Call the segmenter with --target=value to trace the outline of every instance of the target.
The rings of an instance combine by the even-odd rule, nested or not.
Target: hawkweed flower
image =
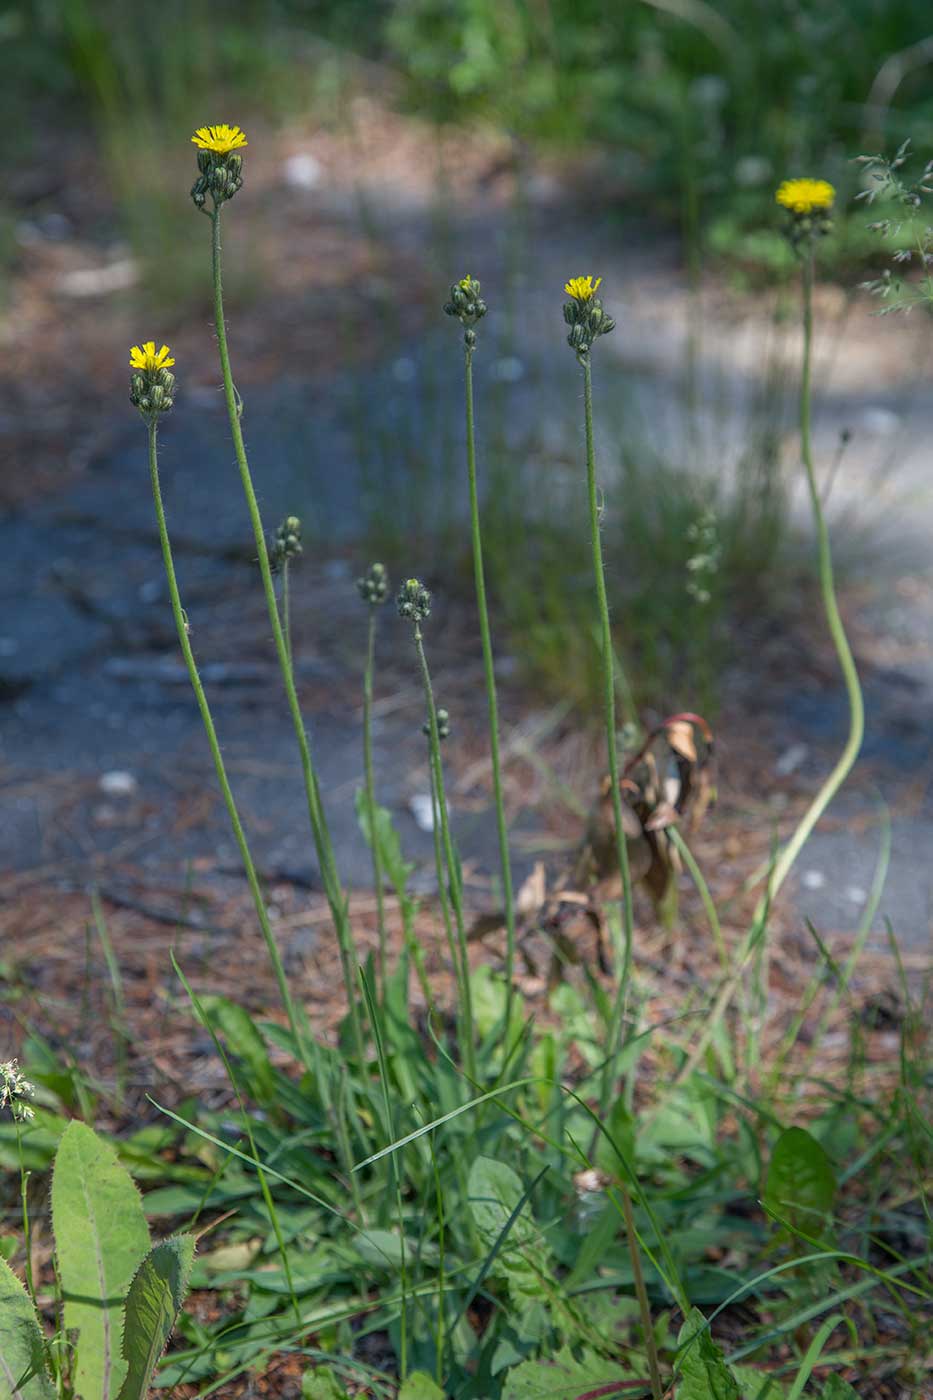
[[[277,528],[272,551],[272,561],[275,566],[280,568],[288,561],[293,559],[302,553],[302,528],[300,519],[293,515],[285,518]]]
[[[224,124],[200,127],[190,139],[196,146],[199,175],[191,190],[191,196],[197,208],[202,209],[209,194],[216,206],[232,198],[242,186],[242,156],[239,150],[249,144],[240,126]]]
[[[382,604],[387,598],[389,587],[388,572],[383,564],[376,562],[371,565],[365,574],[356,580],[356,587],[363,602],[372,605]]]
[[[401,618],[417,623],[424,620],[430,615],[431,607],[431,594],[417,578],[408,578],[402,585],[397,595],[396,601],[398,613]]]
[[[567,340],[569,345],[574,349],[581,364],[588,356],[593,344],[599,337],[612,331],[615,327],[615,322],[605,311],[597,294],[602,279],[589,275],[570,278],[565,285],[564,290],[570,299],[563,307],[564,320],[570,328]]]
[[[163,344],[157,352],[154,340],[131,347],[129,364],[133,372],[130,381],[130,401],[148,421],[172,409],[176,379],[169,368],[176,363],[168,346]]]
[[[0,1063],[0,1109],[8,1109],[15,1121],[27,1122],[35,1118],[34,1109],[25,1101],[35,1093],[34,1086],[24,1077],[19,1069],[17,1059]]]
[[[785,231],[794,248],[799,250],[805,245],[809,246],[815,239],[830,232],[832,225],[832,214],[836,191],[830,183],[822,179],[804,178],[792,178],[782,182],[775,193],[775,201],[786,211],[787,217]]]
[[[464,339],[468,349],[472,349],[476,343],[475,327],[487,312],[487,307],[481,296],[481,283],[469,274],[450,286],[450,297],[444,308],[445,313],[459,320],[464,329]]]

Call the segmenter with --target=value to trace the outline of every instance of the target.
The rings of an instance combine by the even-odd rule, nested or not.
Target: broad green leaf
[[[821,1394],[821,1400],[858,1400],[858,1393],[853,1386],[836,1374],[831,1374],[823,1383]],[[772,1400],[768,1396],[766,1400]]]
[[[5,1262],[0,1261],[0,1400],[55,1400],[55,1390],[47,1371],[42,1336],[32,1303],[20,1281]]]
[[[730,1369],[740,1389],[743,1400],[785,1400],[786,1392],[776,1379],[751,1366],[731,1364]],[[844,1400],[840,1395],[839,1400]]]
[[[444,1392],[426,1372],[413,1372],[407,1378],[400,1388],[398,1400],[445,1400]]]
[[[335,1376],[331,1367],[322,1365],[305,1372],[302,1378],[301,1387],[303,1400],[350,1400],[347,1391]]]
[[[494,973],[487,965],[483,964],[470,973],[470,983],[475,1025],[481,1037],[486,1037],[503,1022],[507,998],[506,979]],[[523,1001],[519,995],[514,995],[512,1003],[510,1033],[510,1039],[514,1039],[527,1020]]]
[[[145,1258],[132,1281],[126,1301],[122,1348],[127,1372],[118,1400],[146,1400],[156,1365],[166,1346],[185,1298],[195,1250],[195,1241],[192,1235],[179,1235],[156,1245]]]
[[[204,995],[199,998],[215,1032],[219,1032],[229,1051],[244,1064],[248,1076],[250,1094],[262,1103],[269,1103],[275,1100],[275,1076],[262,1035],[245,1008],[220,995]]]
[[[774,1147],[768,1170],[764,1195],[764,1204],[791,1225],[812,1237],[821,1235],[830,1219],[836,1192],[836,1180],[829,1158],[821,1145],[809,1132],[799,1127],[791,1127],[783,1132]]]
[[[678,1339],[679,1382],[677,1388],[677,1400],[742,1400],[742,1395],[737,1382],[725,1361],[722,1351],[712,1339],[704,1317],[697,1309],[693,1309],[681,1327]]]
[[[575,1400],[580,1395],[596,1390],[610,1400],[614,1392],[604,1388],[618,1383],[618,1396],[635,1398],[649,1393],[650,1387],[646,1377],[643,1391],[631,1386],[631,1380],[641,1379],[637,1373],[585,1350],[578,1361],[568,1347],[564,1347],[551,1361],[525,1361],[507,1373],[501,1400]]]
[[[63,1134],[55,1160],[51,1190],[52,1216],[63,1299],[64,1328],[76,1332],[74,1380],[76,1394],[96,1400],[111,1400],[119,1391],[127,1369],[120,1352],[120,1332],[124,1299],[134,1274],[149,1247],[149,1236],[139,1192],[125,1168],[118,1161],[114,1149],[84,1124],[74,1120]]]
[[[472,1164],[468,1179],[468,1201],[473,1218],[485,1249],[490,1250],[495,1247],[522,1197],[525,1188],[516,1173],[507,1164],[485,1157],[478,1157]],[[527,1200],[510,1226],[503,1247],[505,1254],[498,1257],[504,1269],[521,1267],[521,1247],[537,1247],[538,1231]]]

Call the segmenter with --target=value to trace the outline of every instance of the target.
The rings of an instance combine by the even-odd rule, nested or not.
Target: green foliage
[[[592,1391],[609,1396],[615,1392],[608,1388],[619,1382],[618,1395],[637,1395],[642,1392],[631,1389],[631,1381],[636,1378],[632,1372],[585,1350],[577,1358],[569,1347],[563,1347],[553,1358],[546,1361],[527,1361],[513,1368],[508,1372],[502,1392],[502,1400],[576,1400],[577,1396]]]
[[[443,1391],[430,1376],[423,1372],[412,1372],[404,1381],[400,1389],[398,1400],[445,1400]]]
[[[60,1291],[61,1331],[51,1352],[60,1368],[66,1347],[71,1354],[60,1375],[68,1375],[69,1395],[98,1397],[102,1400],[147,1400],[156,1365],[171,1334],[186,1293],[195,1247],[193,1235],[178,1236],[149,1248],[149,1233],[138,1190],[112,1147],[81,1122],[72,1121],[64,1131],[55,1158],[51,1194],[56,1271]],[[56,1392],[49,1376],[46,1345],[30,1298],[5,1262],[0,1261],[0,1400],[50,1400]]]
[[[791,1127],[784,1132],[775,1144],[768,1168],[764,1197],[765,1206],[789,1226],[813,1238],[821,1235],[830,1222],[836,1190],[835,1174],[825,1150],[809,1132],[799,1127]]]
[[[0,1400],[54,1400],[55,1390],[48,1373],[44,1341],[32,1303],[22,1285],[5,1262],[0,1261]]]
[[[722,1350],[714,1343],[705,1319],[695,1308],[683,1323],[678,1338],[680,1381],[677,1392],[679,1400],[743,1400],[735,1377],[725,1361]]]
[[[124,1300],[131,1280],[149,1246],[149,1236],[139,1192],[111,1146],[96,1136],[90,1128],[75,1120],[66,1130],[57,1151],[52,1181],[52,1215],[63,1300],[64,1328],[75,1331],[74,1380],[79,1393],[111,1400],[119,1393],[125,1370],[120,1351],[120,1334]]]
[[[146,1256],[133,1279],[126,1297],[122,1350],[127,1367],[126,1376],[119,1394],[119,1400],[147,1400],[156,1365],[171,1335],[186,1295],[195,1249],[194,1237],[188,1235],[175,1237],[157,1244]]]

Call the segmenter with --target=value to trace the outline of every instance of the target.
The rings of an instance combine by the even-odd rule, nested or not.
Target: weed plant
[[[406,864],[369,760],[357,810],[373,850],[375,881],[392,886],[402,934],[396,957],[380,923],[379,958],[361,964],[296,685],[284,586],[300,533],[288,516],[269,549],[249,462],[224,318],[221,227],[234,227],[247,141],[237,126],[200,127],[194,206],[208,217],[215,327],[238,480],[248,505],[262,588],[306,789],[308,818],[344,979],[345,1019],[332,1042],[310,1028],[276,943],[192,647],[159,489],[158,426],[177,394],[172,351],[152,340],[132,349],[131,397],[146,426],[153,496],[177,633],[282,999],[285,1019],[255,1021],[235,1001],[193,991],[180,964],[179,981],[224,1063],[237,1112],[183,1103],[120,1144],[125,1161],[154,1185],[144,1199],[148,1214],[196,1230],[207,1213],[232,1212],[217,1248],[203,1247],[190,1275],[193,1288],[217,1291],[216,1323],[182,1314],[179,1344],[162,1360],[157,1383],[206,1395],[289,1354],[302,1358],[308,1400],[339,1400],[353,1392],[415,1400],[675,1395],[681,1400],[847,1400],[890,1380],[897,1394],[920,1394],[931,1299],[925,1041],[908,985],[897,1084],[887,1100],[871,1094],[856,1034],[843,1083],[783,1073],[804,1022],[789,1027],[774,1068],[762,1061],[757,1009],[766,1000],[770,910],[815,824],[852,767],[861,741],[861,694],[835,598],[829,542],[814,481],[809,426],[813,251],[830,217],[834,192],[824,182],[792,181],[778,192],[803,285],[800,437],[817,529],[820,590],[850,701],[850,734],[838,762],[762,876],[759,902],[747,935],[723,957],[721,976],[657,1019],[648,1015],[627,866],[625,772],[619,764],[616,709],[617,669],[610,634],[597,463],[592,348],[614,326],[591,276],[570,278],[564,328],[583,377],[586,451],[576,481],[590,529],[590,602],[578,625],[595,637],[623,908],[607,911],[615,955],[609,978],[561,979],[544,1014],[531,1011],[513,977],[511,933],[502,972],[470,955],[464,885],[441,753],[455,729],[435,698],[429,664],[431,595],[417,577],[404,578],[396,599],[423,699],[435,816],[438,909],[447,934],[456,1001],[442,1006],[425,973]],[[55,1332],[63,1363],[51,1366],[34,1331],[26,1367],[0,1369],[0,1398],[46,1396],[55,1377],[62,1400],[84,1394],[73,1370],[101,1316],[85,1316],[63,1273],[64,1325]],[[39,1057],[27,1066],[44,1099],[0,1144],[14,1143],[21,1178],[46,1164],[62,1131],[63,1083]],[[473,555],[493,746],[497,738],[491,631],[484,610],[483,531],[475,486],[473,384],[465,379]],[[848,997],[854,962],[841,969],[815,932],[822,963],[802,1001],[812,1006],[828,978],[837,997]],[[386,569],[375,565],[359,580],[370,623],[364,696],[373,686],[372,608],[387,595]],[[695,593],[707,593],[717,544],[702,518],[693,537]],[[482,300],[475,278],[454,282],[450,304],[473,332]],[[11,1309],[0,1296],[0,1340],[21,1333],[23,1293]],[[717,910],[696,861],[689,864],[717,939]],[[6,1098],[24,1102],[19,1072],[7,1065]],[[419,1015],[411,992],[417,979],[426,1009]]]

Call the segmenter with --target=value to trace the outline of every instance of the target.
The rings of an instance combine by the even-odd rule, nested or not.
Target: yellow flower
[[[210,151],[220,155],[225,155],[248,144],[245,135],[238,125],[230,126],[226,123],[217,125],[207,126],[198,129],[190,140],[200,149]]]
[[[808,215],[816,211],[827,211],[832,208],[836,193],[834,188],[828,181],[809,178],[796,178],[783,181],[776,192],[776,202],[796,215]]]
[[[163,344],[157,353],[155,343],[151,341],[139,346],[132,347],[130,353],[130,367],[134,369],[153,372],[174,365],[175,361],[170,355],[169,347]]]
[[[458,282],[458,286],[462,289],[466,291],[470,290],[473,280],[472,275],[468,274]]]
[[[601,277],[596,279],[595,284],[591,275],[571,278],[565,285],[564,290],[568,295],[581,302],[587,302],[593,298],[602,280]]]

